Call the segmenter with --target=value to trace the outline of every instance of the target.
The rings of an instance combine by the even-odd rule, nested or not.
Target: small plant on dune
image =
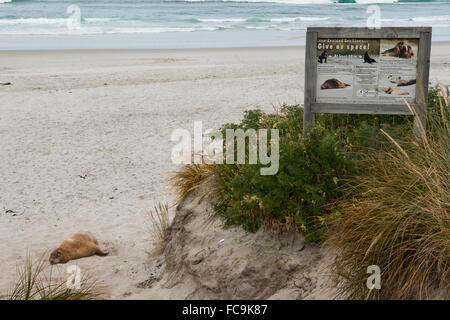
[[[149,211],[149,216],[151,224],[150,228],[150,232],[152,236],[154,245],[155,245],[155,249],[153,250],[152,255],[157,255],[161,254],[164,250],[166,245],[166,241],[167,231],[170,224],[169,209],[168,204],[157,203],[159,204],[155,206],[154,205],[154,209]]]
[[[28,253],[25,262],[23,266],[18,267],[17,272],[17,278],[15,283],[9,291],[3,298],[10,300],[88,300],[100,298],[101,292],[95,281],[89,279],[89,276],[83,276],[80,280],[80,289],[67,287],[67,279],[62,280],[52,277],[53,266],[49,266],[47,261],[44,256],[37,260],[33,260]],[[47,276],[46,269],[51,268]]]
[[[339,203],[340,213],[331,224],[329,243],[337,248],[339,254],[333,266],[339,286],[341,296],[352,299],[421,299],[445,295],[449,298],[447,290],[450,284],[450,154],[449,107],[443,91],[440,95],[437,90],[430,91],[427,119],[427,130],[419,128],[422,134],[421,138],[417,138],[412,135],[403,142],[386,134],[391,147],[383,151],[376,151],[372,154],[368,154],[364,162],[368,172],[353,177],[348,188],[349,195]],[[378,265],[381,270],[381,290],[367,289],[366,282],[368,276],[366,272],[368,265]]]

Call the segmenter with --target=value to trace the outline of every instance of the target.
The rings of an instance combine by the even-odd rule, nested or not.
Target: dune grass
[[[89,300],[101,298],[101,290],[97,283],[86,274],[81,277],[80,289],[67,287],[67,278],[69,275],[64,273],[64,276],[62,280],[53,276],[54,267],[50,265],[43,255],[40,259],[33,259],[27,253],[25,263],[17,268],[17,278],[14,284],[2,299],[13,300]],[[49,272],[46,271],[50,268]]]
[[[150,227],[150,231],[155,248],[151,253],[152,256],[160,255],[165,249],[166,243],[167,230],[170,224],[169,207],[167,203],[163,204],[159,203],[153,207],[155,208],[149,211],[148,213],[151,225]]]
[[[347,187],[348,196],[339,202],[339,214],[331,225],[329,243],[338,249],[339,254],[333,266],[341,297],[353,299],[425,299],[439,296],[449,298],[450,274],[450,148],[449,113],[448,101],[443,92],[434,91],[430,94],[427,121],[427,130],[420,128],[422,135],[420,139],[411,135],[404,141],[396,139],[385,133],[392,147],[386,150],[367,154],[365,160],[366,174],[354,175]],[[381,290],[367,290],[366,281],[368,276],[366,272],[369,265],[378,265],[381,270]]]
[[[216,169],[216,165],[202,164],[189,164],[191,165],[186,165],[180,168],[178,171],[174,172],[170,180],[174,189],[176,190],[177,202],[181,203],[188,193],[199,187],[202,183],[214,177]],[[216,191],[213,186],[203,195],[208,197],[208,194],[212,194]]]

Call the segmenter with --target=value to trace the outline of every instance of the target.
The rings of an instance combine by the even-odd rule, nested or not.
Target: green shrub
[[[378,146],[383,139],[378,129],[383,126],[388,131],[400,127],[400,132],[411,128],[410,117],[375,116],[365,115],[319,115],[316,120],[316,127],[304,138],[302,132],[303,110],[297,106],[284,106],[275,114],[266,114],[259,110],[246,111],[240,124],[226,124],[223,129],[269,129],[274,128],[279,129],[280,145],[279,171],[276,175],[264,176],[260,174],[261,164],[230,164],[217,165],[215,172],[218,199],[213,205],[215,212],[224,218],[225,226],[240,226],[249,231],[255,231],[262,225],[278,230],[299,230],[304,234],[306,242],[319,241],[322,235],[324,222],[334,209],[332,203],[342,195],[343,191],[342,187],[348,175],[361,169],[359,161],[362,152],[369,147]]]

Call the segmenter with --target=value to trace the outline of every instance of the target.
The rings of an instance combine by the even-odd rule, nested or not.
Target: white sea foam
[[[272,3],[293,4],[331,4],[338,3],[338,0],[221,0],[224,2],[238,2],[261,3]],[[356,0],[356,3],[363,4],[367,4],[388,3],[397,3],[399,0]],[[184,0],[190,2],[203,2],[206,0]]]
[[[298,17],[291,17],[273,18],[269,20],[272,22],[286,22],[305,21],[325,21],[329,19],[329,17],[306,17],[300,16]]]
[[[99,22],[104,22],[117,21],[121,19],[117,18],[84,18],[83,21],[88,22],[94,22],[92,23]]]
[[[0,25],[19,25],[23,24],[30,25],[63,25],[67,23],[67,19],[61,18],[21,18],[17,19],[0,19]]]
[[[198,21],[203,22],[244,22],[248,19],[240,18],[219,18],[215,19],[211,18],[212,19],[197,19]]]
[[[17,19],[0,19],[0,25],[63,25],[67,24],[67,18],[19,18]],[[117,18],[84,18],[82,22],[91,23],[108,22],[121,20]]]
[[[329,19],[329,17],[300,17],[298,18],[302,21],[325,21]]]
[[[75,29],[73,30],[65,28],[53,29],[55,30],[47,29],[35,29],[23,30],[5,31],[0,29],[0,35],[87,35],[110,34],[129,34],[152,33],[179,32],[211,31],[215,31],[220,29],[224,29],[227,27],[218,26],[213,27],[199,27],[183,28],[167,27],[169,28],[161,27],[137,28],[116,28],[106,29],[95,27],[83,27],[79,29]]]
[[[329,19],[329,17],[307,17],[299,16],[297,17],[291,17],[269,18],[260,18],[256,17],[252,18],[202,18],[194,19],[200,22],[210,23],[233,22],[284,22],[307,21],[325,21]]]
[[[272,22],[293,22],[298,20],[298,17],[284,17],[282,18],[273,18],[269,20]]]
[[[440,16],[436,16],[420,17],[415,17],[411,19],[412,21],[419,22],[437,21],[446,21],[450,20],[450,16],[448,15],[444,15]]]
[[[239,2],[260,3],[274,3],[293,4],[330,4],[334,2],[335,1],[329,0],[222,0],[225,2]],[[195,0],[187,0],[190,1],[197,1]],[[205,0],[201,0],[199,1],[203,1]]]

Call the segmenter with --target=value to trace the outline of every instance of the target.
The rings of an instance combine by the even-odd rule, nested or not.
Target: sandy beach
[[[174,143],[169,140],[174,129],[183,128],[193,132],[194,121],[203,121],[203,129],[219,127],[222,123],[238,121],[245,110],[259,108],[269,112],[282,102],[290,105],[303,103],[304,68],[304,47],[267,47],[260,48],[143,50],[0,51],[0,83],[12,83],[0,86],[0,172],[2,179],[0,186],[0,294],[7,290],[15,278],[16,266],[22,264],[28,252],[37,258],[57,247],[62,241],[78,231],[89,230],[99,239],[101,245],[110,251],[110,256],[85,258],[72,262],[98,279],[108,288],[104,298],[111,299],[139,298],[146,299],[183,297],[181,293],[137,290],[136,284],[148,278],[149,256],[152,246],[147,213],[158,201],[175,204],[167,180],[177,167],[169,160]],[[450,85],[450,42],[437,42],[432,48],[430,80],[438,79],[446,86]]]

